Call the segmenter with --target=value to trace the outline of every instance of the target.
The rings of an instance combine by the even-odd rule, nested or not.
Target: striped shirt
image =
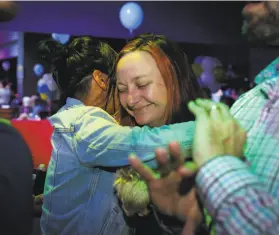
[[[232,156],[223,156],[212,159],[200,169],[196,179],[197,183],[198,193],[201,199],[209,213],[215,220],[216,234],[253,235],[263,234],[268,235],[273,234],[279,234],[279,181],[278,177],[279,169],[279,78],[275,77],[257,86],[250,91],[241,96],[231,109],[233,115],[247,131],[247,141],[245,153],[249,166],[237,158]]]

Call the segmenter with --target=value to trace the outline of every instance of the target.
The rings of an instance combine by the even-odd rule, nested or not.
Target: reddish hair
[[[168,41],[166,37],[157,35],[145,34],[129,42],[120,52],[115,65],[115,72],[118,63],[123,56],[134,51],[142,51],[147,52],[152,56],[156,63],[163,78],[167,91],[167,104],[164,119],[164,124],[171,124],[173,123],[194,120],[193,115],[187,110],[187,103],[192,100],[194,100],[199,97],[205,97],[202,92],[194,75],[191,68],[188,63],[185,53],[175,44]],[[127,113],[127,111],[120,105],[120,125],[136,126],[135,119]],[[116,76],[113,77],[116,81]],[[115,84],[114,87],[116,89]]]

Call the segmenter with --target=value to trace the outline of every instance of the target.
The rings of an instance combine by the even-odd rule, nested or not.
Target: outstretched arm
[[[95,109],[95,111],[87,113],[77,121],[75,128],[80,131],[73,138],[81,163],[90,166],[116,167],[128,165],[128,156],[131,154],[136,154],[141,160],[146,162],[154,159],[154,152],[157,147],[166,147],[169,142],[175,140],[179,142],[183,149],[190,149],[193,141],[194,126],[195,126],[194,122],[190,122],[165,126],[157,128],[150,128],[146,126],[142,127],[124,127],[117,124],[111,116],[101,109]],[[155,167],[156,162],[154,161],[148,165]]]

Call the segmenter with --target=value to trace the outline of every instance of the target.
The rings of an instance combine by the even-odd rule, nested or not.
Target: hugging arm
[[[118,125],[112,117],[101,109],[97,109],[96,111],[84,114],[85,116],[79,119],[76,123],[75,127],[78,131],[74,137],[74,144],[79,155],[80,161],[84,164],[91,166],[116,167],[129,165],[128,158],[129,154],[135,154],[144,162],[151,161],[150,166],[156,163],[152,161],[154,158],[154,152],[157,147],[166,147],[170,141],[178,141],[181,145],[183,149],[190,149],[192,144],[194,129],[194,122],[190,122],[170,125],[157,128],[150,128],[146,126],[142,127],[125,127]]]

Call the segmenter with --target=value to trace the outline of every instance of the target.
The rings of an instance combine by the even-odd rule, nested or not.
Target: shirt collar
[[[66,101],[66,105],[68,106],[83,105],[84,105],[84,103],[77,99],[68,97]]]
[[[279,97],[279,76],[277,76],[260,84],[260,90],[266,95],[268,99],[272,100],[280,98]]]
[[[255,82],[256,84],[260,84],[264,82],[265,81],[269,80],[279,75],[279,57],[274,60],[258,73],[255,77]]]

